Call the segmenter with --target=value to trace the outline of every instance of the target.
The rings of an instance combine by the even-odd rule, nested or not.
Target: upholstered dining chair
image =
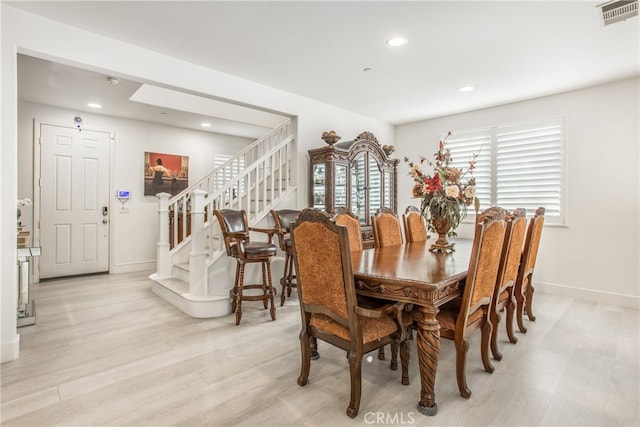
[[[342,207],[338,207],[333,210],[333,218],[336,224],[346,226],[348,233],[351,252],[363,250],[360,223],[359,218],[346,208]],[[359,304],[369,307],[374,307],[386,304],[386,301],[380,300],[370,297],[358,297]],[[397,365],[398,347],[395,343],[391,343],[391,357],[390,366],[392,370],[397,370]],[[385,360],[385,356],[384,347],[380,347],[378,353],[378,360]]]
[[[284,209],[282,210],[270,210],[274,222],[274,226],[277,232],[280,249],[285,253],[284,271],[283,276],[280,280],[282,290],[280,298],[281,306],[283,306],[286,298],[291,296],[292,288],[296,287],[293,258],[293,253],[290,232],[290,227],[299,213],[299,210]]]
[[[520,332],[526,333],[527,329],[524,325],[523,314],[525,310],[530,321],[535,321],[536,317],[533,313],[532,305],[534,290],[532,283],[532,278],[536,262],[544,221],[545,207],[539,207],[529,222],[526,235],[517,279],[514,291],[517,306],[516,311],[516,318]]]
[[[454,340],[456,352],[456,376],[459,391],[462,397],[469,398],[471,393],[466,380],[466,369],[467,355],[469,348],[468,338],[472,332],[481,329],[481,357],[485,371],[491,373],[494,369],[490,362],[488,351],[491,334],[491,324],[489,320],[489,311],[498,273],[505,231],[505,224],[504,215],[500,212],[496,211],[485,216],[483,220],[475,225],[475,231],[471,255],[463,293],[462,299],[455,299],[441,307],[437,317],[441,327],[440,332],[441,337]],[[435,256],[448,256],[442,253]]]
[[[500,208],[488,208],[500,210],[504,214],[506,221],[505,235],[500,260],[500,266],[493,295],[489,319],[492,325],[491,346],[492,357],[496,360],[501,360],[503,356],[499,350],[498,342],[499,330],[498,326],[501,319],[501,312],[506,311],[505,327],[509,341],[514,344],[518,341],[513,329],[513,320],[516,307],[514,293],[526,229],[526,212],[525,208],[519,208],[510,213]],[[486,210],[477,216],[480,221],[488,211]]]
[[[386,207],[381,207],[376,211],[374,216],[371,217],[371,221],[374,239],[374,246],[376,248],[395,245],[399,245],[403,243],[401,227],[398,217],[394,211]],[[378,354],[378,359],[385,360],[385,355],[384,348],[380,347]],[[392,345],[392,364],[394,359],[395,360],[396,348]]]
[[[264,308],[267,309],[270,302],[270,313],[272,320],[276,319],[274,300],[275,291],[272,284],[271,265],[271,259],[276,253],[277,248],[272,242],[273,235],[277,233],[275,229],[265,229],[249,227],[245,210],[238,210],[225,209],[221,210],[214,210],[214,214],[219,222],[225,245],[227,255],[236,259],[237,264],[234,285],[230,292],[232,307],[236,320],[236,326],[240,323],[242,315],[242,301],[263,301]],[[245,284],[245,266],[250,263],[261,263],[262,284]],[[256,242],[250,240],[250,232],[258,232],[266,234],[268,238],[268,242]],[[248,289],[261,289],[261,294],[244,295],[244,291]]]
[[[408,367],[409,351],[401,319],[404,303],[389,304],[373,309],[362,307],[357,302],[348,232],[346,227],[335,224],[328,213],[312,209],[304,209],[292,227],[292,236],[298,283],[298,297],[300,302],[302,327],[300,335],[301,355],[301,370],[297,382],[301,387],[307,384],[310,371],[311,338],[315,337],[346,351],[349,363],[351,389],[347,415],[352,418],[358,414],[361,397],[361,372],[363,355],[380,347],[395,341],[401,343],[402,383],[409,384]]]
[[[360,222],[358,218],[350,211],[346,208],[342,207],[337,207],[332,212],[335,223],[346,227],[348,232],[350,248],[352,252],[356,251],[360,251],[363,249]]]
[[[374,236],[374,247],[382,247],[402,244],[403,242],[400,222],[396,213],[392,210],[381,206],[371,218],[371,222]]]
[[[422,215],[419,208],[412,206],[408,206],[402,216],[405,235],[405,240],[407,243],[418,242],[423,242],[428,239],[426,219]]]

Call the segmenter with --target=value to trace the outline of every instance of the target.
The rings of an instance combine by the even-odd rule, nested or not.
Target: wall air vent
[[[614,0],[596,6],[601,24],[604,26],[612,24],[626,19],[638,15],[638,0]]]

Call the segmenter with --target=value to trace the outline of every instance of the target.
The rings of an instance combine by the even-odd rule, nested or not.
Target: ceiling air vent
[[[638,15],[638,0],[615,0],[596,6],[602,25],[606,26],[626,19]]]

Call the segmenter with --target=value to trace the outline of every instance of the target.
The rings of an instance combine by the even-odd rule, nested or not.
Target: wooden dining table
[[[411,243],[352,252],[352,260],[356,289],[358,294],[394,301],[398,301],[412,304],[417,310],[417,349],[421,386],[420,397],[417,408],[424,415],[436,415],[438,408],[435,398],[435,381],[438,362],[440,341],[440,326],[437,319],[438,307],[455,298],[461,294],[466,276],[472,247],[472,240],[464,239],[457,239],[453,253],[435,253],[428,250],[432,242]]]

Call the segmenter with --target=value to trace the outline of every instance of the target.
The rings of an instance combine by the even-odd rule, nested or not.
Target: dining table
[[[432,241],[418,242],[368,249],[352,252],[352,263],[356,290],[358,294],[396,302],[403,302],[414,308],[412,313],[416,313],[417,339],[417,351],[421,384],[420,397],[417,406],[419,412],[425,415],[437,415],[438,408],[435,397],[435,381],[439,356],[440,338],[440,327],[437,317],[439,307],[461,295],[463,290],[473,243],[471,239],[455,239],[454,251],[448,253],[430,251]]]

